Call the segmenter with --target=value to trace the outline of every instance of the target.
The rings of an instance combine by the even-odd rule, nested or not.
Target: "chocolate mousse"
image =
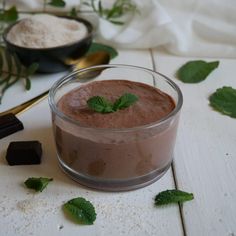
[[[168,115],[175,107],[173,99],[168,95],[155,88],[143,83],[134,82],[123,80],[106,80],[108,81],[93,82],[85,86],[82,86],[77,89],[73,90],[64,96],[58,103],[58,107],[63,113],[77,121],[82,125],[99,128],[130,128],[145,125],[159,120]],[[99,96],[104,97],[113,103],[124,93],[130,93],[138,96],[138,101],[128,108],[112,113],[104,114],[93,111],[87,106],[87,100],[94,96]]]
[[[163,168],[167,169],[171,162],[178,120],[178,115],[158,125],[157,122],[169,115],[175,108],[175,103],[170,96],[156,88],[142,83],[123,80],[105,80],[88,83],[72,90],[61,97],[57,104],[58,108],[63,114],[77,122],[70,122],[57,116],[53,118],[55,136],[59,159],[60,163],[68,169],[72,173],[76,173],[84,178],[96,180],[119,180],[135,179],[141,177],[146,179],[143,182],[153,179],[157,172],[162,172]],[[104,97],[113,103],[124,93],[130,93],[138,96],[138,101],[127,108],[113,112],[104,114],[91,110],[87,105],[87,100],[94,96],[100,96]]]

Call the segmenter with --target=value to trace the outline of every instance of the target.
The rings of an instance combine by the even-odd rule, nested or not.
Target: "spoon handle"
[[[17,115],[29,109],[33,106],[37,104],[48,96],[48,94],[49,90],[48,90],[43,93],[17,106],[5,111],[0,113],[0,116],[3,115],[10,113],[14,113],[12,114]]]

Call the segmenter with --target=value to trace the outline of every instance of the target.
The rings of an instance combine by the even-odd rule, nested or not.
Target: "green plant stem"
[[[0,96],[0,105],[3,97],[3,95],[4,95],[6,90],[11,86],[16,83],[19,79],[15,79],[11,82],[9,82],[2,88]]]
[[[96,7],[94,3],[94,0],[91,0],[91,6],[94,12],[98,11],[97,10]]]
[[[99,0],[97,4],[95,4],[95,0],[90,0],[90,2],[86,1],[83,3],[91,7],[93,11],[94,12],[102,18],[107,20],[111,22],[112,23],[121,25],[125,23],[125,22],[115,20],[121,17],[126,13],[130,12],[133,13],[137,11],[139,11],[134,3],[132,3],[132,0],[116,0],[113,4],[111,8],[104,8],[102,4],[102,0]]]

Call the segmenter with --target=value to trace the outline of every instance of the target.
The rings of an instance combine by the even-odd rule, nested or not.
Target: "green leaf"
[[[123,95],[117,100],[116,101],[113,106],[113,110],[116,111],[120,109],[123,109],[128,107],[135,103],[138,99],[138,97],[136,95],[127,93]]]
[[[29,78],[27,78],[29,77],[25,78],[25,86],[26,90],[30,90],[31,88],[31,82]]]
[[[6,76],[0,80],[0,85],[2,85],[0,92],[0,104],[1,104],[3,96],[4,95],[6,90],[13,84],[15,83],[15,80],[11,82],[10,82],[14,72],[13,67],[13,59],[8,50],[6,49],[4,49],[4,56],[6,64],[7,70],[7,71],[3,73],[7,75]]]
[[[30,90],[31,88],[31,82],[29,78],[29,76],[33,75],[37,70],[39,65],[37,64],[39,63],[35,63],[31,64],[27,69],[26,67],[26,71],[25,74],[26,72],[25,79],[25,86],[26,90]]]
[[[219,61],[210,62],[206,62],[201,60],[196,60],[198,61],[192,61],[188,62],[181,67],[177,72],[177,76],[182,82],[187,83],[197,83],[202,81],[206,79],[209,74],[215,69],[218,67],[219,63]]]
[[[95,96],[88,99],[87,104],[89,108],[97,112],[102,113],[109,113],[113,112],[112,105],[112,104],[103,97],[97,96]]]
[[[61,0],[52,0],[47,4],[55,7],[65,7],[66,4],[65,1]]]
[[[11,55],[13,56],[16,69],[16,73],[15,80],[13,81],[18,81],[20,79],[22,70],[22,66],[17,55],[15,53]]]
[[[101,0],[99,0],[98,5],[98,9],[100,17],[101,16],[103,15],[103,9]]]
[[[24,182],[27,188],[33,189],[37,192],[41,192],[45,189],[49,182],[53,181],[53,179],[51,178],[38,177],[40,178],[31,177],[33,178],[29,178]]]
[[[90,6],[95,13],[99,16],[109,21],[114,24],[121,25],[125,23],[126,22],[124,22],[113,20],[121,17],[125,14],[128,13],[134,13],[138,12],[137,5],[131,0],[115,0],[110,8],[104,8],[102,5],[102,0],[94,1],[96,0],[91,0],[89,1],[83,1],[82,4],[85,5]]]
[[[0,48],[0,74],[0,76],[2,71],[3,73],[3,67],[5,68],[4,73],[5,77],[0,78],[0,87],[1,85],[0,94],[0,104],[6,90],[13,85],[18,81],[21,79],[25,79],[25,87],[28,91],[31,87],[31,83],[29,77],[31,75],[35,73],[35,72],[38,68],[38,64],[34,63],[27,68],[24,67],[19,60],[19,59],[16,54],[12,53],[12,54],[5,48]],[[6,59],[1,61],[4,58]]]
[[[236,118],[236,89],[229,87],[224,86],[224,87],[218,89],[209,97],[210,103],[211,106],[218,111],[222,113],[231,117]]]
[[[16,21],[18,18],[18,12],[16,7],[14,6],[12,6],[12,7],[0,14],[0,20],[3,21],[9,22]]]
[[[96,214],[94,206],[88,201],[85,199],[81,197],[76,198],[72,199],[63,205],[63,210],[71,216],[76,223],[87,225],[92,225],[93,223],[96,219]]]
[[[121,109],[124,109],[130,106],[135,103],[138,99],[138,98],[136,95],[127,93],[123,95],[118,99],[116,100],[114,104],[110,103],[106,98],[99,96],[95,96],[88,99],[87,104],[89,108],[97,112],[102,113],[109,113],[114,112]]]
[[[27,75],[29,76],[34,74],[37,70],[39,66],[38,63],[34,63],[30,65],[26,70]]]
[[[124,25],[125,23],[125,22],[113,20],[110,20],[111,23],[118,25]]]
[[[117,8],[113,7],[111,10],[107,11],[107,14],[106,19],[110,19],[111,18],[116,14],[117,14]]]
[[[6,50],[8,49],[4,50],[4,56],[6,60],[7,67],[7,71],[6,75],[7,74],[5,78],[2,80],[0,84],[5,83],[5,85],[2,89],[1,94],[2,97],[3,95],[5,92],[5,91],[8,87],[8,85],[11,79],[13,72],[12,58],[8,50]]]
[[[165,190],[167,191],[160,192],[155,198],[155,204],[156,206],[169,204],[174,203],[184,203],[182,202],[193,200],[194,198],[193,194],[178,190]]]
[[[109,46],[102,44],[96,43],[92,43],[91,47],[90,47],[88,52],[87,54],[95,53],[96,52],[100,51],[104,51],[108,53],[109,53],[111,59],[115,58],[118,54],[117,50]]]
[[[69,16],[76,18],[77,16],[77,11],[75,7],[72,7],[69,13]]]

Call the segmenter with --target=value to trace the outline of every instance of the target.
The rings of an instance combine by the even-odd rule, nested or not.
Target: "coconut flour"
[[[16,45],[25,47],[30,48],[49,48],[59,46],[77,41],[85,37],[88,32],[86,27],[83,23],[73,20],[58,17],[46,14],[37,14],[29,18],[25,18],[11,28],[11,29],[7,35],[7,39],[12,43]]]

